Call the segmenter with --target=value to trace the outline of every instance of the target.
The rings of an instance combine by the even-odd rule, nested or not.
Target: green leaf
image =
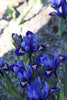
[[[14,86],[11,80],[8,76],[5,71],[1,70],[4,76],[5,77],[3,77],[6,84],[7,88],[9,92],[8,93],[14,97],[16,98],[20,98],[21,97],[19,93]]]
[[[29,61],[29,54],[27,52],[24,56],[23,54],[23,62],[27,64]]]
[[[62,84],[60,79],[59,81],[59,85],[60,91],[59,100],[65,100],[63,88],[62,90]]]
[[[47,78],[48,85],[49,83],[50,88],[55,87],[55,85],[52,78],[48,79]]]
[[[0,81],[0,85],[3,89],[9,93],[8,89],[2,84],[1,83]]]
[[[25,17],[30,11],[36,3],[38,1],[36,0],[32,0],[31,7],[28,8],[26,4],[24,4],[24,6],[22,10],[21,15],[20,15],[18,24],[20,25],[23,21]]]

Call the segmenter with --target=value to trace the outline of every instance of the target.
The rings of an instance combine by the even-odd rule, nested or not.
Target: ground
[[[40,37],[40,44],[44,44],[49,46],[48,47],[46,51],[46,52],[50,57],[51,55],[51,51],[53,47],[55,53],[57,56],[61,54],[66,55],[67,55],[67,34],[64,34],[64,35],[60,37],[58,34],[58,32],[54,32],[55,31],[53,27],[53,25],[57,25],[58,27],[58,20],[57,16],[55,17],[51,17],[50,18],[49,13],[54,10],[51,7],[50,0],[46,0],[44,1],[44,5],[43,7],[39,5],[37,6],[36,4],[33,8],[28,14],[25,18],[22,24],[18,26],[19,16],[21,12],[23,7],[23,3],[22,2],[20,6],[19,4],[20,1],[21,3],[21,0],[18,0],[18,3],[16,4],[17,8],[16,6],[17,14],[19,11],[19,14],[16,20],[17,21],[10,20],[8,14],[8,1],[6,0],[1,0],[0,3],[0,57],[2,57],[4,61],[4,62],[8,62],[9,65],[10,63],[10,65],[15,63],[15,64],[17,63],[17,59],[14,53],[15,49],[13,45],[11,44],[9,40],[9,36],[8,32],[22,34],[22,36],[24,36],[28,30],[29,30],[36,34],[36,37]],[[64,72],[65,68],[65,64],[60,64],[60,66],[58,68],[57,73],[60,80],[61,78],[62,83],[64,82],[63,77]],[[11,99],[9,95],[8,96],[6,92],[5,94],[5,92],[1,87],[0,92],[0,94],[1,100],[9,100]],[[15,78],[11,81],[15,82],[16,87],[18,85],[17,89],[20,91],[21,88],[20,87],[17,79]],[[0,81],[1,82],[2,82],[1,78]],[[22,99],[25,100],[27,99]],[[18,4],[19,6],[17,6]],[[55,30],[57,31],[57,29]],[[23,89],[22,91],[24,91]],[[14,100],[13,98],[12,100]]]

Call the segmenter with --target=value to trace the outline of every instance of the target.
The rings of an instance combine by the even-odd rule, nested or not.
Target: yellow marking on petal
[[[0,68],[1,70],[1,66]]]
[[[22,85],[23,87],[25,84],[25,82],[23,82]]]
[[[56,5],[53,5],[54,8]]]
[[[40,59],[42,58],[41,56]]]
[[[49,75],[50,71],[47,71],[47,75]]]
[[[63,59],[65,57],[62,56],[58,58],[60,59],[59,60]]]
[[[50,92],[54,91],[54,89],[50,89],[52,90]]]
[[[16,40],[16,35],[15,34],[13,35]]]
[[[38,65],[34,65],[33,68],[34,68]]]
[[[14,66],[13,69],[15,68]]]
[[[31,36],[31,34],[29,34],[29,39]]]
[[[37,65],[33,65],[33,71],[36,66],[37,68]]]
[[[24,50],[19,50],[18,53],[20,53]]]
[[[8,68],[5,64],[3,67],[7,69],[8,69]]]
[[[44,48],[40,46],[40,47],[37,48],[39,49],[44,49]]]
[[[53,15],[55,13],[53,12],[50,14]]]

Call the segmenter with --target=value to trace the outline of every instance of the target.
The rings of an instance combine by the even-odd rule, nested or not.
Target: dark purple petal
[[[10,66],[6,63],[1,65],[3,66],[1,68],[3,69],[1,70],[8,71],[10,70]]]
[[[53,73],[53,69],[48,69],[44,71],[44,75],[46,78],[50,78],[51,77]]]
[[[28,81],[24,82],[26,81],[22,82],[21,80],[20,85],[22,88],[23,88],[27,86]]]
[[[38,62],[35,63],[31,66],[33,71],[35,71],[40,67],[40,63]]]
[[[42,51],[46,49],[47,47],[44,45],[38,45],[37,49],[38,51]]]
[[[26,52],[23,48],[20,47],[16,49],[15,54],[15,55],[20,56],[24,55]]]
[[[57,13],[56,12],[52,12],[48,14],[51,16],[57,15]]]
[[[10,66],[10,70],[13,72],[16,72],[14,70],[16,66],[18,69],[18,65],[14,64]]]
[[[26,32],[26,36],[29,36],[30,39],[31,35],[35,35],[32,33],[34,32],[28,31]]]
[[[62,62],[67,61],[67,56],[63,55],[59,55],[58,58],[59,62]]]
[[[59,88],[55,87],[50,89],[49,88],[49,92],[50,94],[56,92],[60,90]]]

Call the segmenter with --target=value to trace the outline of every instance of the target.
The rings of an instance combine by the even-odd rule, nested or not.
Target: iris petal
[[[38,62],[34,63],[32,66],[32,70],[35,71],[40,67],[40,63]]]
[[[45,69],[44,75],[46,78],[50,78],[52,76],[53,72],[53,70],[51,69],[47,69],[46,71]]]
[[[31,35],[34,35],[31,31],[27,31],[26,34],[27,37],[28,35],[30,39]]]
[[[57,15],[57,13],[56,12],[52,12],[48,14],[51,16]]]
[[[20,56],[24,55],[26,53],[24,49],[20,47],[16,49],[15,54],[15,55]]]
[[[60,63],[61,62],[67,61],[67,56],[63,55],[59,55],[58,57]]]
[[[10,69],[8,64],[6,63],[2,65],[2,70],[7,71],[11,70]]]
[[[50,94],[56,92],[60,90],[59,88],[55,87],[53,89],[52,87],[49,91]]]
[[[23,89],[26,85],[27,85],[28,81],[24,82],[26,81],[22,82],[21,80],[20,85]]]
[[[44,45],[38,45],[37,50],[40,51],[45,50],[47,47]]]

